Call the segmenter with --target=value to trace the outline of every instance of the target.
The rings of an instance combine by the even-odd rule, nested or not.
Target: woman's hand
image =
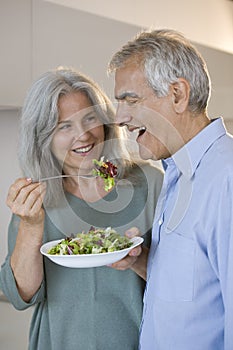
[[[148,255],[148,248],[144,247],[141,245],[132,249],[127,256],[119,261],[112,264],[109,266],[111,267],[118,270],[122,270],[131,269],[141,277],[145,280],[146,280],[147,261]],[[133,227],[125,232],[125,235],[130,238],[137,236],[140,236],[140,232],[137,227]]]
[[[28,224],[33,225],[38,224],[42,222],[44,218],[44,211],[42,207],[43,200],[46,192],[46,188],[45,183],[32,183],[31,179],[20,178],[16,180],[14,184],[12,184],[9,190],[6,203],[13,213],[21,218],[21,220]]]

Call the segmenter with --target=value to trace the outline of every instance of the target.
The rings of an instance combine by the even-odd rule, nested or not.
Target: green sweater
[[[68,268],[60,266],[44,257],[44,280],[39,290],[29,303],[25,303],[19,295],[10,265],[10,256],[14,247],[18,229],[19,219],[13,215],[9,228],[9,252],[1,269],[0,278],[1,289],[15,308],[22,310],[34,305],[35,309],[31,323],[28,350],[136,350],[138,346],[138,335],[142,311],[142,301],[145,284],[143,280],[130,270],[118,271],[106,266],[94,268]],[[149,245],[155,207],[162,183],[162,173],[154,167],[146,166],[139,168],[134,168],[135,177],[139,179],[133,184],[120,184],[102,199],[94,203],[88,203],[66,192],[64,199],[59,208],[46,210],[46,214],[44,234],[44,242],[62,238],[66,235],[88,230],[90,226],[101,227],[112,227],[122,234],[129,228],[133,226],[139,227],[145,240],[145,244]]]

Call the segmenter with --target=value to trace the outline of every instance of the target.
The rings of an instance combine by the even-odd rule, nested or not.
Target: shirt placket
[[[152,233],[156,234],[157,239],[154,243],[158,244],[160,240],[161,228],[164,222],[164,217],[168,202],[168,196],[169,198],[172,194],[174,190],[174,186],[178,178],[178,172],[174,162],[173,164],[169,164],[166,170],[165,174],[164,181],[161,192],[155,215],[154,226],[154,232]]]
[[[152,243],[150,249],[150,256],[148,264],[147,275],[147,282],[149,281],[150,275],[152,268],[151,263],[152,265],[153,258],[160,240],[162,228],[164,223],[165,213],[168,203],[168,198],[172,194],[174,190],[175,184],[178,178],[178,172],[176,166],[174,162],[170,163],[165,172],[164,180],[159,199],[157,204],[154,223],[152,233]]]
[[[164,222],[164,215],[167,205],[168,197],[168,193],[169,195],[174,191],[174,186],[178,178],[178,172],[176,166],[174,162],[170,163],[165,172],[164,180],[159,199],[157,204],[154,223],[153,226],[153,231],[152,243],[150,249],[150,260],[148,265],[147,274],[147,284],[145,289],[144,298],[144,309],[143,316],[141,324],[141,329],[144,322],[145,316],[148,310],[147,299],[147,294],[148,292],[147,287],[149,283],[152,268],[153,267],[149,265],[153,262],[153,257],[160,240],[160,236],[162,227]]]

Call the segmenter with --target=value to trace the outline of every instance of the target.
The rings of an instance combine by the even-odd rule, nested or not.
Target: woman
[[[103,228],[110,226],[123,235],[126,230],[133,226],[139,227],[145,240],[145,244],[149,244],[150,233],[156,201],[162,184],[162,175],[157,168],[147,165],[137,165],[132,162],[123,144],[123,136],[120,129],[114,124],[114,111],[107,97],[91,79],[71,69],[60,68],[46,73],[33,84],[26,99],[22,113],[19,152],[19,158],[24,177],[16,180],[9,190],[7,202],[13,214],[9,227],[9,251],[1,270],[0,279],[3,291],[9,300],[17,309],[22,310],[35,305],[30,331],[29,349],[34,350],[74,350],[110,350],[136,350],[138,345],[138,329],[140,324],[144,284],[143,280],[130,270],[122,272],[106,267],[75,269],[63,267],[55,264],[40,254],[40,247],[44,242],[63,238],[68,235],[89,230],[91,226]],[[99,177],[87,178],[75,175],[90,175],[93,168],[93,159],[99,159],[103,156],[118,166],[117,185],[107,193],[104,189],[103,179]],[[61,174],[74,176],[49,180],[44,182],[39,179]]]

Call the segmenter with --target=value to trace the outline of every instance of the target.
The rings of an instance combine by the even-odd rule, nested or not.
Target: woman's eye
[[[72,127],[71,124],[70,124],[64,123],[66,124],[62,124],[58,125],[58,130],[66,130]]]
[[[94,114],[90,115],[89,115],[84,118],[84,122],[87,123],[96,122],[94,121],[98,120],[98,117]]]

